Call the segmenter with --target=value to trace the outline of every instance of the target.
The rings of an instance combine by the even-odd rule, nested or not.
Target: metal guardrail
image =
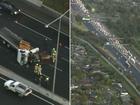
[[[41,7],[43,3],[42,2],[41,0],[25,0],[39,7]]]
[[[0,66],[0,74],[1,74],[9,78],[13,79],[17,81],[19,81],[29,86],[35,91],[46,97],[47,97],[60,104],[61,105],[71,105],[69,104],[70,102],[68,100],[62,97],[57,95],[42,87],[30,81],[25,78],[24,78],[17,74],[6,68],[1,65]]]
[[[14,33],[6,27],[5,27],[1,29],[0,32],[0,37],[7,42],[9,43],[7,44],[9,44],[16,49],[18,49],[18,46],[19,42],[23,39],[21,38]]]

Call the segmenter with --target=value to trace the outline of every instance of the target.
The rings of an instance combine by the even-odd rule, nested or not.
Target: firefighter
[[[42,69],[41,65],[38,65],[38,69],[37,73],[40,77],[42,74]]]
[[[42,68],[40,64],[36,64],[34,70],[35,76],[35,80],[37,80],[41,81],[42,75]]]
[[[39,79],[38,78],[37,71],[38,73],[38,65],[40,64],[35,64],[34,69],[35,76],[35,80]]]
[[[54,63],[56,59],[56,52],[55,48],[53,48],[51,54],[51,55],[53,62]]]
[[[36,64],[34,68],[34,73],[37,73],[38,71],[38,64]]]
[[[40,64],[36,64],[34,69],[34,73],[38,75],[42,75],[42,68]]]

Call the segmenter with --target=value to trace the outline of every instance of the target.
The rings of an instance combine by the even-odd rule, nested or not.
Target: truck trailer
[[[5,27],[1,29],[0,30],[0,37],[3,44],[7,45],[7,47],[11,47],[15,49],[16,49],[17,53],[17,62],[21,65],[27,64],[29,61],[29,57],[31,61],[32,57],[33,56],[35,57],[33,58],[37,60],[40,61],[38,56],[40,55],[37,56],[38,51],[39,53],[39,48],[33,48],[30,43],[24,40],[16,34],[11,31],[11,30],[6,27]]]

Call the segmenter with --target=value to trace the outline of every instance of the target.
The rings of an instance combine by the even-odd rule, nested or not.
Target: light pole
[[[56,78],[57,66],[58,58],[59,44],[60,35],[61,29],[61,20],[63,16],[65,16],[66,13],[68,13],[69,10],[67,10],[67,11],[59,17],[54,20],[45,26],[47,28],[52,24],[55,22],[59,20],[58,31],[57,43],[56,52],[56,58],[54,70],[53,80],[53,84],[52,91],[54,94],[55,90],[55,84]]]
[[[45,28],[48,28],[50,25],[59,20],[69,12],[69,9],[57,18],[49,23],[45,25]]]
[[[52,90],[54,94],[55,90],[55,84],[56,78],[57,66],[58,58],[59,44],[60,35],[61,25],[61,18],[59,21],[59,27],[58,31],[57,44],[56,50],[57,54],[56,52],[56,58],[54,70],[53,83],[53,89]]]

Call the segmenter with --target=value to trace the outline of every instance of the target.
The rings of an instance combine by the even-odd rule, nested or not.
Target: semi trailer
[[[16,49],[17,53],[17,61],[20,65],[24,65],[28,63],[30,61],[38,61],[36,62],[40,61],[38,51],[39,53],[39,48],[33,48],[30,43],[24,40],[16,34],[6,27],[5,27],[1,29],[0,30],[0,38],[3,44],[4,44],[8,47],[12,47],[12,48]]]

